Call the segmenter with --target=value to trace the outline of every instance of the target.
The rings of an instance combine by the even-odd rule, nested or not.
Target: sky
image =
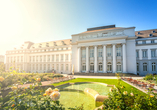
[[[58,40],[66,39],[70,39],[72,34],[76,34],[87,30],[87,28],[102,26],[114,24],[118,27],[129,27],[136,26],[135,31],[153,29],[157,29],[157,0],[0,0],[0,55],[5,55],[6,51],[11,50],[15,47],[21,46],[25,41],[30,41],[35,43],[51,41]]]

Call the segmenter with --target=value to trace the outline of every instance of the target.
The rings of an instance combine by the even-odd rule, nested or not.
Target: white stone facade
[[[16,49],[9,51],[6,52],[6,70],[9,70],[10,67],[14,67],[19,69],[20,71],[31,72],[35,72],[42,73],[47,72],[66,73],[71,73],[71,68],[72,70],[71,63],[71,44],[70,46],[71,39],[66,39],[68,40],[55,41],[51,42],[39,43],[25,42],[20,49]]]
[[[0,55],[0,64],[5,62],[4,61],[5,57],[2,55]]]
[[[135,40],[136,39],[135,34],[134,27],[129,27],[131,28],[123,28],[105,29],[93,31],[87,31],[83,33],[72,35],[72,63],[75,67],[75,72],[85,72],[87,73],[92,72],[96,73],[100,72],[105,73],[109,72],[114,73],[118,72],[125,73],[132,73],[136,74],[136,65]]]
[[[72,73],[72,67],[74,67],[74,73],[80,72],[87,73],[95,72],[93,73],[119,73],[117,72],[124,73],[132,73],[141,75],[145,75],[148,73],[157,73],[157,43],[157,29],[152,31],[152,30],[141,31],[139,32],[135,32],[135,27],[123,28],[115,27],[115,25],[109,25],[111,26],[98,27],[94,28],[90,28],[86,31],[82,33],[72,35],[72,39],[63,40],[40,43],[25,42],[20,48],[9,51],[6,52],[6,71],[15,64],[15,68],[19,68],[20,71],[33,72],[48,72],[65,73]],[[145,36],[148,38],[143,38]]]

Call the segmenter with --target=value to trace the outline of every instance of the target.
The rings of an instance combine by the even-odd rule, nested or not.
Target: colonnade
[[[116,70],[117,61],[116,63],[117,60],[116,59],[116,44],[112,44],[112,68],[113,66],[112,72],[114,73],[118,72]],[[103,47],[103,73],[107,73],[107,54],[106,56],[107,52],[107,44],[104,44]],[[122,52],[123,50],[122,55],[122,60],[123,58],[122,62],[123,66],[122,72],[125,73],[127,72],[126,65],[126,45],[124,42],[122,45]],[[98,53],[97,51],[98,45],[95,45],[94,48],[94,73],[98,73]],[[90,71],[90,67],[88,66],[90,66],[89,61],[89,46],[86,46],[86,72],[88,73]],[[81,46],[79,46],[78,49],[78,72],[81,72]]]

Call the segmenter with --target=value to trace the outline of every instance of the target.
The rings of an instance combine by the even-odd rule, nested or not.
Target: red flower
[[[11,106],[14,107],[16,105],[14,104]]]

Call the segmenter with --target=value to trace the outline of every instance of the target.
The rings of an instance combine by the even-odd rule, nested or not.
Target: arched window
[[[152,64],[152,71],[156,71],[156,63],[154,61]]]
[[[117,71],[121,71],[121,63],[119,61],[117,64]]]
[[[86,71],[86,64],[84,62],[82,65],[82,71]]]
[[[90,71],[93,72],[94,72],[94,63],[90,63]]]
[[[59,65],[57,64],[56,70],[58,71],[59,69]]]
[[[139,71],[139,63],[137,63],[137,71]]]
[[[103,71],[102,68],[103,70],[102,64],[100,61],[99,66],[99,71]]]
[[[107,71],[110,72],[112,71],[112,65],[110,61],[107,65]]]
[[[147,71],[147,63],[143,63],[143,71]]]

